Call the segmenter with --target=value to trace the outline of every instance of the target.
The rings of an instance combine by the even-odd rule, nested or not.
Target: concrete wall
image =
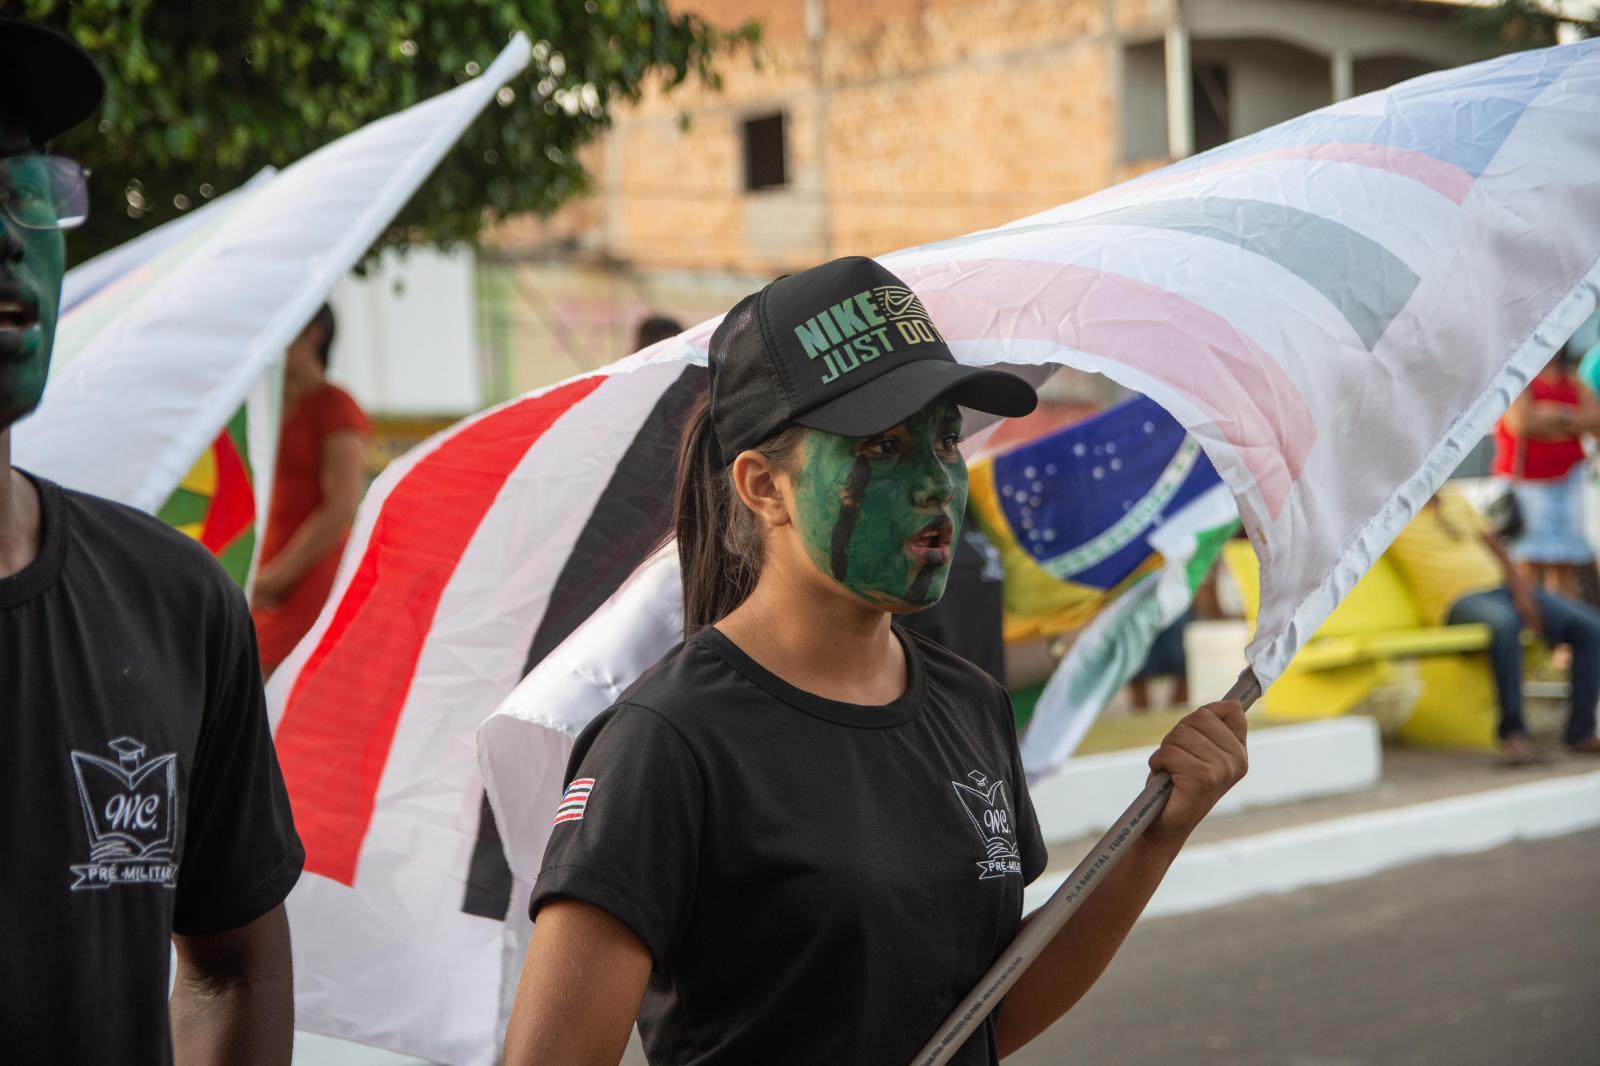
[[[1283,42],[1268,40],[1218,41],[1196,40],[1191,47],[1195,63],[1217,63],[1226,67],[1229,75],[1229,129],[1232,138],[1244,136],[1329,104],[1332,100],[1330,74],[1327,59]]]
[[[648,90],[639,104],[616,113],[612,131],[582,152],[597,192],[546,220],[516,220],[494,235],[490,270],[486,316],[499,322],[495,382],[511,389],[627,353],[633,322],[648,304],[692,319],[726,308],[741,286],[844,254],[878,254],[998,224],[1078,198],[1167,161],[1164,33],[1180,18],[1191,31],[1196,62],[1212,56],[1229,67],[1231,135],[1248,133],[1331,101],[1334,52],[1351,59],[1356,88],[1476,57],[1476,51],[1422,6],[1349,0],[1183,0],[1107,0],[693,0],[682,5],[725,27],[753,18],[764,24],[759,66],[744,54],[721,62],[721,93],[690,83],[670,93]],[[748,116],[784,113],[790,183],[781,189],[744,191],[741,125]],[[642,296],[660,275],[704,275],[705,283],[672,287],[673,297]]]
[[[1120,152],[1123,160],[1165,159],[1168,150],[1167,107],[1165,88],[1165,49],[1162,40],[1128,43],[1121,50],[1122,86],[1119,121],[1121,133]]]
[[[336,315],[337,329],[330,355],[330,378],[349,390],[365,410],[374,415],[460,415],[480,409],[484,402],[476,321],[474,262],[469,251],[445,254],[429,249],[415,249],[406,254],[385,253],[364,279],[351,275],[337,285],[329,301]]]
[[[768,275],[735,271],[652,268],[582,261],[493,259],[480,264],[478,281],[482,295],[481,324],[489,361],[487,400],[501,400],[601,366],[633,351],[637,325],[650,313],[668,313],[688,327],[720,313],[771,279]]]
[[[1327,57],[1343,49],[1356,57],[1405,54],[1436,67],[1455,66],[1485,57],[1479,45],[1450,27],[1448,4],[1385,4],[1347,0],[1183,0],[1183,20],[1197,39],[1275,39]]]
[[[1353,66],[1353,88],[1356,95],[1377,91],[1421,75],[1438,68],[1423,60],[1401,55],[1374,55],[1356,59]]]
[[[876,253],[997,223],[1093,192],[1116,178],[1112,94],[1106,56],[1107,7],[1103,0],[858,0],[853,1],[688,5],[724,25],[752,16],[765,23],[760,70],[741,57],[724,64],[722,94],[687,85],[670,94],[655,93],[617,118],[604,144],[584,157],[601,186],[592,202],[560,213],[548,223],[509,227],[497,243],[506,252],[568,239],[583,247],[603,230],[607,255],[645,266],[778,272],[843,253]],[[783,189],[743,192],[740,126],[746,117],[776,111],[786,114],[790,183]]]

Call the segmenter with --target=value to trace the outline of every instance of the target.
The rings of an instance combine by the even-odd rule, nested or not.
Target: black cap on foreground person
[[[712,419],[725,462],[765,440],[784,425],[795,424],[847,436],[865,436],[895,426],[936,399],[949,393],[963,407],[1008,417],[1027,415],[1038,403],[1034,388],[1014,373],[959,364],[915,293],[889,270],[867,257],[846,257],[777,280],[739,302],[718,325],[709,345]]]
[[[69,38],[49,28],[12,18],[0,18],[0,109],[21,122],[35,146],[40,147],[90,117],[98,109],[105,91],[104,79],[86,52]]]

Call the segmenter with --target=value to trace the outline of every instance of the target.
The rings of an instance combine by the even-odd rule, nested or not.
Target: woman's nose
[[[955,481],[945,466],[934,457],[928,457],[918,482],[915,501],[918,505],[946,503],[954,497]]]

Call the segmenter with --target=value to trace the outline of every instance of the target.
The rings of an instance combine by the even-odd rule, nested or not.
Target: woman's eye
[[[899,450],[899,442],[891,438],[881,438],[867,443],[864,448],[868,455],[876,457],[888,456],[898,454]]]
[[[964,438],[960,434],[952,433],[942,438],[941,443],[942,448],[948,451],[957,451]]]

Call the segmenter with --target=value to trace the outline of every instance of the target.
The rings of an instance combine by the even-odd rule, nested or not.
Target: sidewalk
[[[1372,787],[1208,818],[1186,845],[1145,912],[1145,918],[1192,912],[1260,896],[1354,879],[1439,856],[1480,852],[1512,842],[1545,839],[1600,826],[1600,758],[1564,754],[1547,767],[1501,768],[1489,753],[1429,751],[1391,747],[1384,750],[1380,776]],[[1098,842],[1098,835],[1051,843],[1048,870],[1027,890],[1026,909],[1039,907]]]
[[[1555,763],[1540,767],[1505,768],[1497,765],[1489,753],[1428,750],[1387,745],[1383,748],[1380,781],[1371,789],[1215,816],[1202,823],[1190,840],[1191,846],[1220,842],[1344,817],[1408,806],[1531,783],[1600,772],[1600,757],[1557,754]],[[1070,870],[1099,838],[1097,834],[1048,843],[1050,859],[1047,871]]]

